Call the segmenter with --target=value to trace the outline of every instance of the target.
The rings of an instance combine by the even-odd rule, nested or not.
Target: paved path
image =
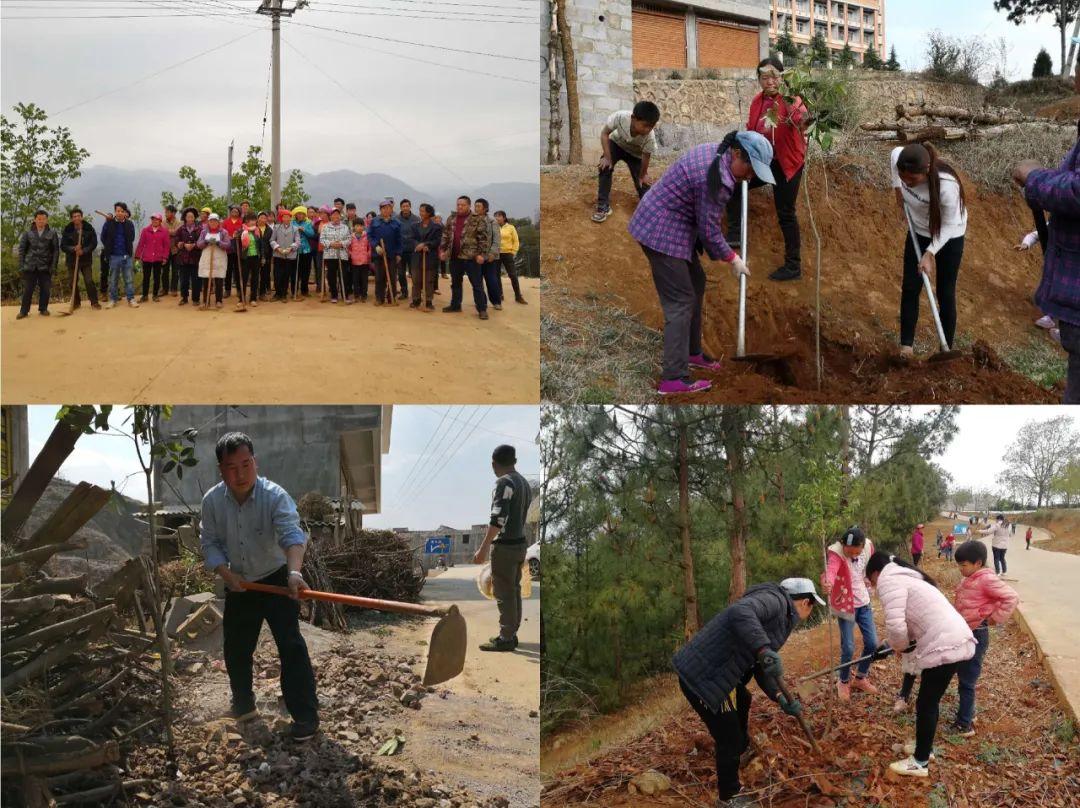
[[[1041,550],[1037,542],[1050,539],[1052,534],[1042,528],[1034,527],[1031,550],[1025,550],[1026,525],[1017,524],[1016,534],[1011,538],[1006,557],[1007,571],[1004,579],[1020,593],[1021,601],[1018,610],[1044,655],[1059,694],[1074,718],[1080,721],[1080,613],[1077,609],[1077,594],[1080,587],[1080,555]],[[988,551],[988,566],[992,566],[989,538],[984,538]]]

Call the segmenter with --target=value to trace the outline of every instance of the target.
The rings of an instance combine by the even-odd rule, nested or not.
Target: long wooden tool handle
[[[804,715],[801,712],[796,716],[814,751],[820,755],[821,751]],[[776,681],[781,693],[789,703],[793,703],[794,700],[786,685],[781,677],[777,677]]]
[[[300,599],[311,599],[348,605],[382,611],[429,616],[443,616],[447,610],[417,604],[360,597],[337,593],[331,593],[308,589],[304,589],[299,592]],[[284,587],[244,581],[242,585],[243,589],[287,596],[291,595],[289,589]]]

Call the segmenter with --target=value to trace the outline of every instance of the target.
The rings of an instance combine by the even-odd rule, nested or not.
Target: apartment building
[[[796,45],[807,46],[814,35],[821,33],[834,56],[839,54],[847,43],[860,63],[871,43],[880,57],[885,58],[885,0],[860,0],[856,2],[842,2],[838,0],[771,0],[770,42],[774,43],[781,32],[788,28]]]

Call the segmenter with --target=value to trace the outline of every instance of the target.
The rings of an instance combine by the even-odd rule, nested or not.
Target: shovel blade
[[[452,604],[446,613],[434,627],[429,643],[428,658],[423,681],[424,686],[436,685],[457,677],[463,671],[467,645],[467,626],[457,607]]]
[[[928,359],[929,362],[934,363],[942,363],[954,361],[960,359],[965,355],[960,351],[943,351],[932,355]]]

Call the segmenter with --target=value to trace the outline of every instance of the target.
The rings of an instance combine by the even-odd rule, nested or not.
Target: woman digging
[[[919,311],[919,302],[923,285],[921,273],[925,272],[932,279],[936,276],[936,292],[942,328],[948,345],[952,347],[956,328],[956,282],[963,254],[967,220],[963,186],[955,170],[940,159],[932,145],[911,144],[893,149],[891,156],[892,183],[899,206],[910,211],[922,258],[917,257],[906,223],[904,233],[904,268],[901,295],[900,320],[900,357],[911,360]]]
[[[660,395],[704,392],[712,386],[708,380],[690,381],[690,367],[717,372],[720,362],[704,353],[702,343],[702,306],[706,278],[699,256],[703,250],[710,258],[731,264],[733,276],[750,275],[747,265],[725,241],[720,219],[737,183],[757,177],[767,184],[775,182],[770,164],[774,151],[767,139],[757,132],[738,132],[727,135],[721,143],[702,144],[687,151],[669,167],[639,203],[627,229],[638,242],[647,256],[664,315],[663,359],[662,377],[657,389]]]

